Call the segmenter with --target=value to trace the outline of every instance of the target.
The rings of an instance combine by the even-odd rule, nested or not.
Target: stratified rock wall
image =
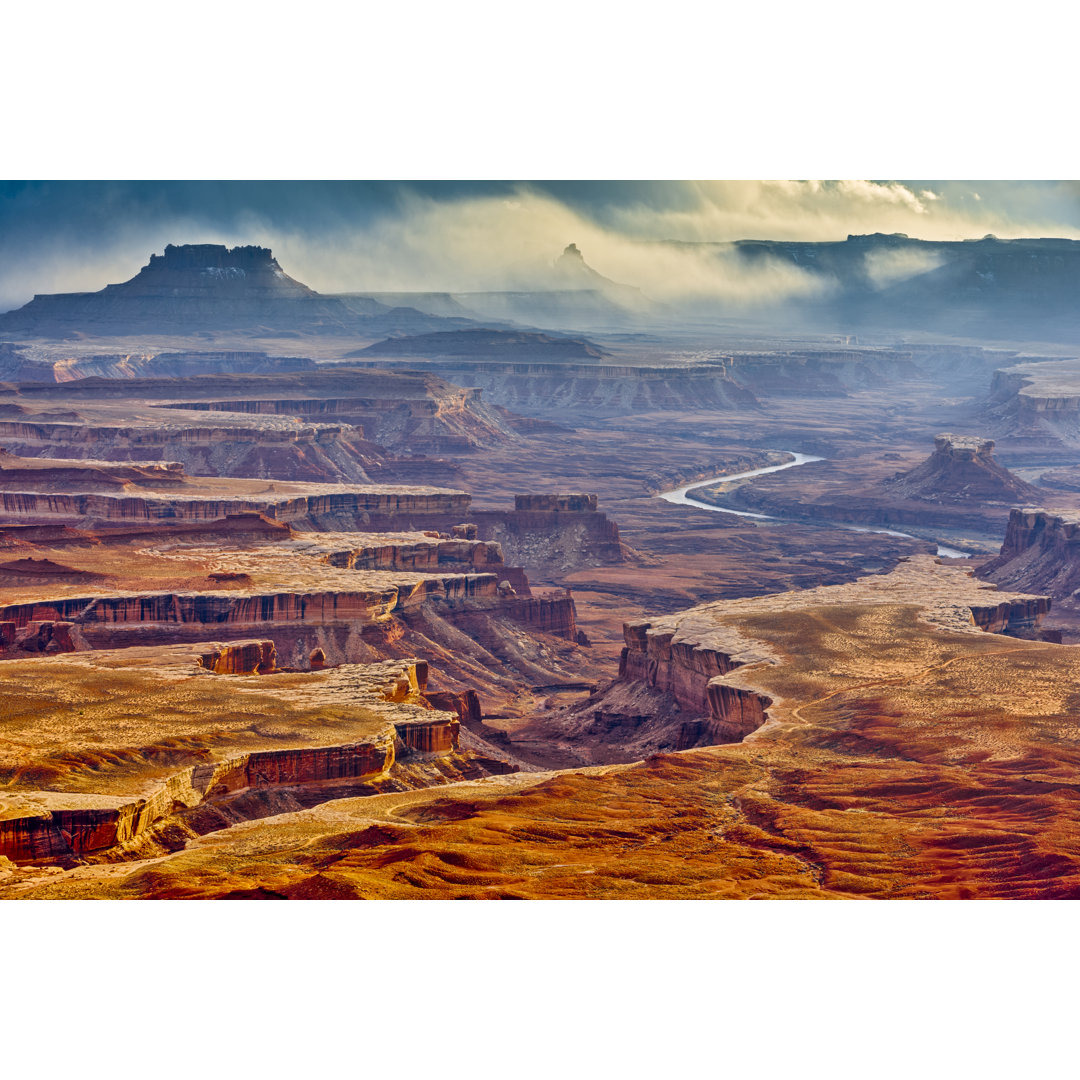
[[[1004,587],[1044,591],[1054,598],[1070,597],[1080,586],[1080,516],[1056,513],[1038,508],[1016,508],[1011,513],[1003,543],[998,557],[979,569],[978,576]]]
[[[514,512],[472,510],[471,518],[477,524],[480,537],[498,542],[508,562],[550,575],[587,566],[616,565],[627,561],[628,551],[621,541],[618,526],[597,509],[597,496],[590,494],[566,495],[516,495]]]
[[[649,688],[670,696],[680,708],[697,718],[688,726],[684,723],[679,737],[682,747],[737,741],[766,722],[769,698],[724,679],[739,666],[762,660],[763,656],[745,653],[745,643],[735,638],[731,651],[711,647],[692,640],[675,640],[675,632],[643,622],[624,625],[625,646],[620,659],[620,682],[643,682]]]
[[[417,494],[388,490],[361,491],[342,489],[304,496],[215,498],[211,496],[186,495],[163,497],[148,495],[127,497],[90,493],[65,494],[37,491],[12,492],[0,490],[0,511],[14,519],[46,520],[52,518],[74,521],[119,522],[148,522],[161,521],[214,522],[236,514],[258,513],[276,521],[365,520],[367,525],[380,518],[386,525],[419,519],[453,517],[456,521],[468,515],[471,497],[461,492],[436,492]]]

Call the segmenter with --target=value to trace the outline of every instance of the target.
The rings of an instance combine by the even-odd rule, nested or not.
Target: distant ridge
[[[385,340],[363,349],[345,354],[348,358],[371,357],[403,357],[498,359],[537,363],[548,362],[598,360],[611,355],[587,339],[532,332],[483,329],[448,331]]]
[[[246,330],[301,331],[311,333],[362,333],[369,337],[395,333],[416,333],[473,324],[463,319],[446,319],[403,308],[395,309],[373,300],[323,296],[285,273],[269,248],[255,246],[169,245],[127,282],[109,285],[97,292],[38,295],[20,309],[0,315],[0,334],[61,337],[142,333],[185,334],[208,330]]]
[[[646,245],[682,249],[729,259],[733,254],[746,270],[759,273],[772,267],[793,268],[821,287],[814,296],[780,302],[791,323],[809,329],[845,332],[869,330],[944,332],[982,339],[1080,341],[1080,241],[1063,238],[1000,239],[992,235],[959,241],[923,241],[903,234],[876,233],[823,242],[748,240],[725,242],[646,241]]]

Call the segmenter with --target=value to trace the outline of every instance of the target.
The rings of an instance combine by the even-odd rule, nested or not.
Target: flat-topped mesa
[[[63,687],[60,696],[43,696],[40,710],[3,715],[4,736],[17,739],[18,754],[8,752],[16,743],[0,742],[0,769],[11,779],[0,795],[0,854],[16,862],[73,864],[89,855],[142,840],[164,821],[186,838],[207,830],[184,829],[192,810],[206,804],[232,804],[243,818],[249,789],[263,789],[254,817],[296,808],[296,803],[274,789],[337,782],[336,797],[402,789],[402,775],[418,776],[422,785],[454,780],[470,762],[458,754],[459,713],[475,703],[462,693],[463,708],[443,709],[427,695],[427,663],[411,657],[310,672],[274,671],[272,642],[253,640],[226,644],[130,649],[2,663],[4,678],[16,693],[42,694],[42,687]],[[170,707],[146,713],[139,703],[150,694]],[[495,771],[513,771],[512,767],[483,759]],[[235,821],[235,815],[209,824],[218,829]]]
[[[427,331],[460,325],[462,321],[422,315],[406,308],[396,311],[375,301],[350,301],[318,293],[287,275],[267,248],[252,246],[229,247],[213,244],[169,245],[129,280],[94,292],[39,295],[20,309],[0,315],[0,332],[46,337],[76,333],[118,335],[138,333],[174,334],[233,329],[280,329],[351,334],[364,329],[368,338],[393,333]]]
[[[598,498],[597,494],[567,494],[561,495],[539,494],[517,494],[515,498],[515,511],[577,512],[597,512]]]
[[[626,562],[631,552],[621,541],[618,525],[599,510],[597,494],[516,494],[514,511],[472,510],[470,516],[477,525],[480,537],[498,542],[508,562],[551,576],[568,570],[597,565],[614,565]]]
[[[903,498],[936,503],[1010,503],[1038,501],[1042,497],[1038,489],[1014,476],[993,458],[994,440],[980,437],[944,433],[936,436],[934,453],[916,468],[885,481],[883,487]]]
[[[148,265],[125,287],[132,287],[136,281],[167,275],[195,272],[200,276],[216,276],[214,271],[224,271],[225,280],[249,276],[274,278],[294,285],[308,293],[313,291],[287,277],[269,248],[252,245],[238,246],[231,248],[216,244],[191,244],[179,245],[167,244],[162,255],[151,254]]]
[[[256,513],[274,521],[325,528],[392,527],[467,517],[472,499],[467,493],[436,489],[404,491],[390,486],[359,488],[354,486],[292,483],[258,484],[266,494],[257,494],[255,482],[250,482],[251,495],[239,490],[231,492],[191,483],[184,491],[165,494],[133,491],[114,495],[96,492],[58,493],[38,490],[0,491],[0,508],[8,522],[61,522],[70,524],[176,522],[217,522],[231,516]]]

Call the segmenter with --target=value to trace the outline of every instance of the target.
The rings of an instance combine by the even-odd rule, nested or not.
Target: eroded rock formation
[[[978,572],[979,576],[1009,588],[1039,589],[1058,599],[1071,597],[1080,587],[1080,515],[1058,513],[1036,508],[1017,508],[1011,512],[1003,543],[998,557],[982,566]]]
[[[268,329],[331,333],[365,332],[372,336],[405,330],[415,333],[466,325],[463,320],[447,320],[407,310],[397,311],[371,300],[361,303],[321,295],[288,276],[267,248],[249,245],[231,248],[212,244],[169,245],[162,255],[152,254],[149,262],[132,280],[107,286],[99,292],[38,295],[24,307],[0,316],[0,333],[54,336],[73,334],[123,335],[150,331],[157,334],[229,329]]]
[[[885,482],[885,487],[901,498],[936,503],[989,504],[1004,504],[1029,503],[1040,498],[1042,494],[1038,489],[1014,476],[993,458],[994,441],[976,436],[966,436],[944,433],[935,437],[934,452],[924,463]]]
[[[250,789],[319,787],[335,782],[391,780],[397,760],[418,754],[456,755],[460,720],[453,712],[436,711],[426,697],[427,667],[420,661],[406,660],[302,674],[274,673],[272,641],[204,645],[193,655],[183,648],[86,654],[59,667],[48,661],[29,661],[4,675],[13,683],[62,684],[69,697],[97,716],[96,738],[88,740],[61,712],[51,723],[64,728],[68,738],[60,754],[39,724],[49,711],[5,717],[5,733],[26,729],[18,761],[0,749],[0,769],[9,780],[0,799],[0,854],[15,862],[68,863],[137,842],[162,821],[184,815],[203,805],[236,803]],[[169,716],[157,717],[138,710],[138,694],[166,693],[173,705]],[[258,716],[262,710],[293,726],[289,733],[260,733]],[[131,744],[133,719],[156,745]],[[227,688],[235,712],[229,717],[213,705]],[[94,687],[97,682],[111,690],[113,704],[104,703]],[[99,762],[94,742],[102,746],[105,755]],[[238,678],[218,681],[225,672]],[[437,770],[427,782],[441,781]]]
[[[623,760],[628,750],[639,755],[740,741],[769,721],[772,696],[753,674],[764,666],[783,665],[787,660],[759,630],[802,613],[842,606],[851,611],[890,606],[910,606],[927,623],[954,632],[1003,634],[1011,637],[1043,640],[1039,625],[1052,607],[1048,596],[1005,593],[975,582],[969,572],[945,567],[926,555],[903,562],[892,574],[866,577],[848,584],[704,605],[666,617],[626,624],[618,678],[582,705],[537,724],[533,733],[576,738],[583,753],[595,760]]]

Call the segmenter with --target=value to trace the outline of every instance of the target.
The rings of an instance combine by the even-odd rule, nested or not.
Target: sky
[[[1080,238],[1080,183],[1060,181],[598,181],[0,181],[0,311],[19,306],[36,293],[93,290],[131,277],[168,243],[260,244],[271,248],[287,273],[320,291],[471,291],[543,287],[552,262],[569,242],[576,242],[590,265],[611,279],[636,286],[655,299],[717,295],[746,300],[799,295],[813,286],[791,267],[759,266],[751,277],[731,260],[641,243],[664,240],[723,242],[740,239],[841,240],[850,233],[899,232],[924,239],[951,240],[975,237],[1055,236]],[[886,278],[904,269],[881,267]]]

